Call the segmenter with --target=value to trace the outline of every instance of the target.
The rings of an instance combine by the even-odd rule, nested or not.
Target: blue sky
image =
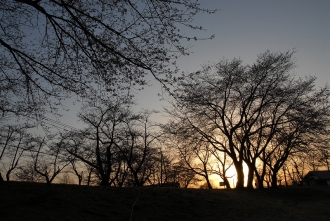
[[[211,40],[199,41],[187,41],[186,44],[192,46],[191,51],[191,55],[186,57],[181,57],[177,60],[181,71],[190,72],[201,69],[201,65],[210,62],[216,62],[224,58],[231,59],[235,57],[242,59],[244,63],[251,64],[256,60],[257,55],[268,50],[275,52],[284,52],[295,48],[297,51],[294,57],[296,61],[297,68],[293,70],[298,78],[310,75],[318,77],[316,87],[321,87],[330,82],[330,0],[324,0],[239,0],[204,0],[200,2],[202,7],[212,9],[216,8],[220,10],[216,14],[209,15],[205,13],[197,15],[193,24],[204,27],[207,31],[194,31],[186,30],[186,36],[209,37],[214,34],[215,38]],[[135,110],[143,109],[155,109],[161,111],[163,106],[167,106],[166,100],[161,101],[157,94],[161,92],[160,84],[148,77],[152,86],[147,87],[136,95],[136,101],[138,105]],[[79,109],[79,105],[72,106],[72,102],[68,102],[69,112],[62,112],[64,116],[59,120],[63,123],[77,128],[80,126],[76,122],[76,114]],[[166,118],[162,117],[162,113],[153,116],[153,121],[165,122]]]
[[[211,16],[205,13],[197,16],[194,24],[203,26],[207,31],[201,32],[197,32],[198,37],[210,37],[213,33],[216,37],[212,40],[200,41],[190,41],[186,44],[194,44],[191,50],[193,52],[190,56],[179,58],[178,62],[179,66],[182,71],[190,72],[199,70],[202,64],[210,62],[216,62],[223,58],[231,59],[235,57],[242,59],[244,63],[251,64],[256,60],[257,55],[264,52],[269,49],[274,52],[283,52],[294,49],[297,51],[294,57],[296,61],[297,68],[293,69],[296,77],[302,77],[310,75],[318,78],[316,82],[318,87],[324,86],[326,83],[330,83],[330,0],[251,0],[247,1],[231,0],[221,0],[223,1],[208,0],[200,1],[202,7],[212,9],[216,8],[221,10]],[[140,107],[161,110],[163,106],[167,105],[165,101],[160,102],[157,93],[161,93],[160,86],[157,82],[150,82],[154,85],[139,93],[136,97]],[[187,31],[187,35],[192,34]]]

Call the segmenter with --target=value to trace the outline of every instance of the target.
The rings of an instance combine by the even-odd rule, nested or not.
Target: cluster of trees
[[[150,120],[151,110],[135,114],[132,110],[133,103],[131,97],[115,97],[111,99],[91,99],[85,102],[77,116],[87,126],[82,129],[58,133],[44,137],[33,137],[26,132],[28,125],[24,128],[8,126],[1,130],[1,143],[2,147],[0,159],[4,166],[6,180],[10,180],[11,174],[15,170],[16,179],[32,181],[45,181],[50,184],[58,174],[64,171],[69,171],[76,176],[80,185],[84,174],[88,184],[95,182],[101,185],[126,186],[161,185],[168,183],[178,182],[184,187],[203,180],[208,188],[213,188],[210,176],[216,174],[221,178],[227,187],[231,187],[227,173],[230,167],[236,168],[237,178],[236,188],[244,188],[244,176],[248,177],[247,188],[253,188],[256,182],[261,189],[265,185],[275,187],[284,180],[286,184],[300,181],[307,171],[330,167],[329,145],[330,105],[329,99],[330,93],[328,86],[318,89],[314,87],[315,78],[295,79],[291,74],[293,52],[273,53],[267,51],[259,56],[254,65],[243,65],[241,60],[224,60],[183,77],[178,81],[172,94],[171,106],[165,110],[171,118],[168,123],[162,125],[154,123]],[[21,168],[19,160],[29,156],[27,164]],[[243,166],[248,166],[248,174],[244,174]]]
[[[125,1],[117,0],[111,1],[101,0],[9,0],[0,2],[0,80],[0,115],[11,113],[27,116],[34,112],[39,114],[56,110],[65,98],[76,96],[82,99],[95,94],[95,87],[101,88],[110,96],[125,93],[129,90],[140,89],[146,84],[145,75],[151,75],[164,84],[173,80],[173,74],[177,72],[176,60],[180,55],[189,55],[189,45],[185,45],[188,39],[201,39],[184,33],[188,30],[202,30],[202,27],[195,26],[191,23],[198,12],[213,13],[217,10],[206,10],[200,7],[199,2],[192,0],[160,1],[148,0],[131,0]]]
[[[233,165],[237,173],[237,188],[244,188],[244,177],[243,168],[244,164],[249,168],[247,187],[252,189],[256,178],[259,188],[263,188],[264,182],[273,187],[277,186],[280,171],[291,175],[293,170],[301,176],[303,167],[298,166],[299,162],[313,165],[315,170],[322,164],[329,169],[329,155],[330,91],[328,86],[318,89],[314,88],[315,78],[311,77],[295,79],[291,72],[294,65],[292,58],[294,52],[274,53],[268,51],[259,55],[257,61],[251,65],[243,65],[242,60],[223,60],[213,65],[206,65],[202,70],[182,77],[173,94],[174,100],[171,107],[167,109],[167,113],[172,117],[172,122],[165,128],[173,137],[174,144],[187,164],[194,170],[196,164],[201,165],[197,168],[208,183],[209,174],[216,168],[210,162],[215,160],[220,175],[228,187],[228,181],[226,177],[228,166]]]
[[[85,103],[78,115],[79,119],[87,126],[79,130],[63,131],[41,137],[33,136],[27,132],[28,128],[15,128],[11,126],[2,126],[0,139],[1,147],[0,161],[2,165],[2,170],[7,181],[14,180],[52,183],[59,174],[70,174],[72,180],[74,176],[80,186],[83,182],[88,185],[93,184],[117,186],[128,186],[161,185],[178,182],[179,176],[184,176],[185,172],[183,168],[174,163],[174,156],[164,148],[161,141],[162,137],[161,131],[156,129],[157,125],[150,120],[152,112],[146,111],[136,114],[131,111],[129,99],[127,100],[117,98],[112,101],[92,100]],[[186,182],[182,184],[187,186],[190,182]]]
[[[275,188],[282,176],[287,183],[287,178],[297,181],[304,175],[307,166],[314,170],[323,167],[329,168],[329,128],[330,122],[329,87],[315,89],[315,78],[296,79],[291,73],[294,66],[292,58],[294,52],[278,53],[264,52],[253,65],[245,65],[238,59],[221,61],[213,65],[206,65],[202,70],[178,77],[177,57],[189,54],[189,45],[185,41],[201,39],[194,36],[185,36],[186,29],[202,30],[204,28],[192,25],[193,18],[198,12],[212,13],[217,10],[204,10],[196,1],[186,0],[167,1],[141,0],[116,1],[96,0],[10,0],[0,2],[0,121],[1,125],[0,150],[1,171],[7,181],[13,179],[51,183],[59,174],[69,170],[77,177],[79,184],[96,182],[102,185],[127,186],[160,185],[169,182],[179,182],[184,186],[203,180],[208,188],[213,188],[209,177],[216,173],[229,188],[228,169],[234,167],[237,173],[237,188],[244,188],[244,164],[249,168],[247,188],[252,188],[256,179],[260,189],[266,184]],[[83,103],[78,117],[87,127],[79,130],[52,132],[43,137],[28,133],[35,125],[19,125],[11,124],[13,117],[23,117],[41,122],[45,114],[50,112],[56,115],[64,100],[74,97]],[[152,75],[171,96],[170,105],[166,110],[171,120],[166,124],[157,126],[150,121],[151,112],[133,113],[132,108],[132,95],[146,84],[145,75]]]
[[[12,171],[19,167],[20,158],[30,163],[23,169],[25,175],[20,176],[19,180],[39,180],[40,176],[50,182],[70,164],[80,180],[82,175],[75,169],[85,165],[88,169],[88,174],[96,173],[102,184],[115,182],[120,183],[119,179],[124,180],[129,169],[134,179],[134,185],[142,185],[150,176],[150,168],[145,168],[146,163],[150,164],[160,156],[163,167],[167,162],[166,156],[151,148],[147,129],[148,113],[138,115],[116,109],[114,98],[123,99],[130,99],[135,90],[140,90],[146,85],[145,76],[150,75],[160,82],[164,88],[168,88],[168,84],[175,80],[174,75],[178,70],[176,63],[178,57],[189,54],[190,46],[185,43],[191,40],[211,39],[187,35],[186,30],[203,30],[201,26],[194,26],[192,22],[196,14],[201,12],[211,14],[217,10],[202,9],[197,1],[189,0],[165,1],[143,0],[116,1],[100,0],[10,0],[0,2],[0,107],[1,137],[1,154],[2,172],[6,171],[6,180],[10,179]],[[17,117],[35,120],[37,125],[42,123],[45,113],[59,114],[58,109],[63,107],[63,100],[75,97],[77,101],[96,100],[100,103],[90,107],[95,109],[94,115],[87,111],[79,116],[90,128],[69,133],[51,134],[45,137],[35,137],[26,133],[27,127],[10,124]],[[68,161],[62,157],[66,154],[72,158]],[[113,100],[105,105],[100,100]],[[137,177],[138,173],[146,173],[141,177]],[[143,155],[141,161],[134,159]],[[104,111],[105,116],[96,116]],[[143,124],[146,131],[140,131]],[[161,167],[161,173],[167,171]],[[119,115],[110,116],[114,112]],[[17,138],[24,137],[22,141]],[[91,145],[95,148],[93,153]]]

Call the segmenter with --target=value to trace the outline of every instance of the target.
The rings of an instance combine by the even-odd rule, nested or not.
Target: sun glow
[[[227,178],[228,176],[228,180],[230,184],[231,188],[235,188],[236,186],[237,179],[237,175],[236,170],[234,166],[232,166],[227,170],[226,175]],[[219,176],[219,175],[214,174],[210,176],[212,178],[210,178],[215,185],[214,188],[225,188],[224,186],[220,186],[220,182],[224,182],[223,181]],[[244,162],[243,166],[244,178],[244,186],[247,186],[247,181],[248,177],[247,177],[249,169],[248,168],[246,164]]]

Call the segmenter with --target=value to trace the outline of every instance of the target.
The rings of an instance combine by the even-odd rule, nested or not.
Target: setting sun
[[[230,184],[231,188],[235,188],[236,186],[237,179],[237,175],[236,170],[234,166],[231,166],[227,171],[226,175]],[[213,174],[212,176],[211,174],[211,179],[215,185],[214,188],[225,188],[225,186],[220,186],[220,182],[224,182],[223,181],[218,175]],[[247,178],[248,168],[246,164],[243,164],[243,169],[245,178],[244,179],[244,184],[246,187],[247,183]]]

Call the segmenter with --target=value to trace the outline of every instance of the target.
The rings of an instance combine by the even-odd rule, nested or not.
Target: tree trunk
[[[226,176],[225,178],[224,176],[223,180],[225,184],[226,188],[231,189],[230,183],[229,182]]]
[[[254,177],[254,173],[255,167],[253,162],[248,164],[247,164],[249,171],[248,170],[248,175],[247,188],[249,189],[253,189],[254,187],[253,188]]]
[[[263,172],[260,176],[258,172],[254,173],[256,174],[256,180],[257,178],[255,185],[257,189],[264,189],[263,181],[264,179],[264,174]]]
[[[278,188],[277,183],[277,172],[279,172],[275,170],[271,171],[274,172],[272,174],[271,187],[274,188]]]
[[[237,161],[239,162],[234,162],[235,167],[237,175],[237,178],[236,189],[240,189],[244,188],[244,177],[243,166],[241,161]]]
[[[265,176],[259,176],[261,177],[257,178],[257,189],[264,189],[264,183],[263,185],[264,177]]]
[[[284,175],[285,185],[285,187],[288,187],[287,179],[286,175],[286,171],[284,167],[282,167]]]
[[[109,184],[109,180],[110,180],[109,176],[105,175],[107,174],[102,174],[101,177],[102,179],[100,185],[103,186],[108,186]]]
[[[208,189],[213,189],[213,188],[211,184],[208,176],[206,174],[205,178],[208,186]]]
[[[82,170],[81,174],[79,174],[77,173],[78,180],[78,184],[80,187],[82,182],[83,176],[83,172]]]

